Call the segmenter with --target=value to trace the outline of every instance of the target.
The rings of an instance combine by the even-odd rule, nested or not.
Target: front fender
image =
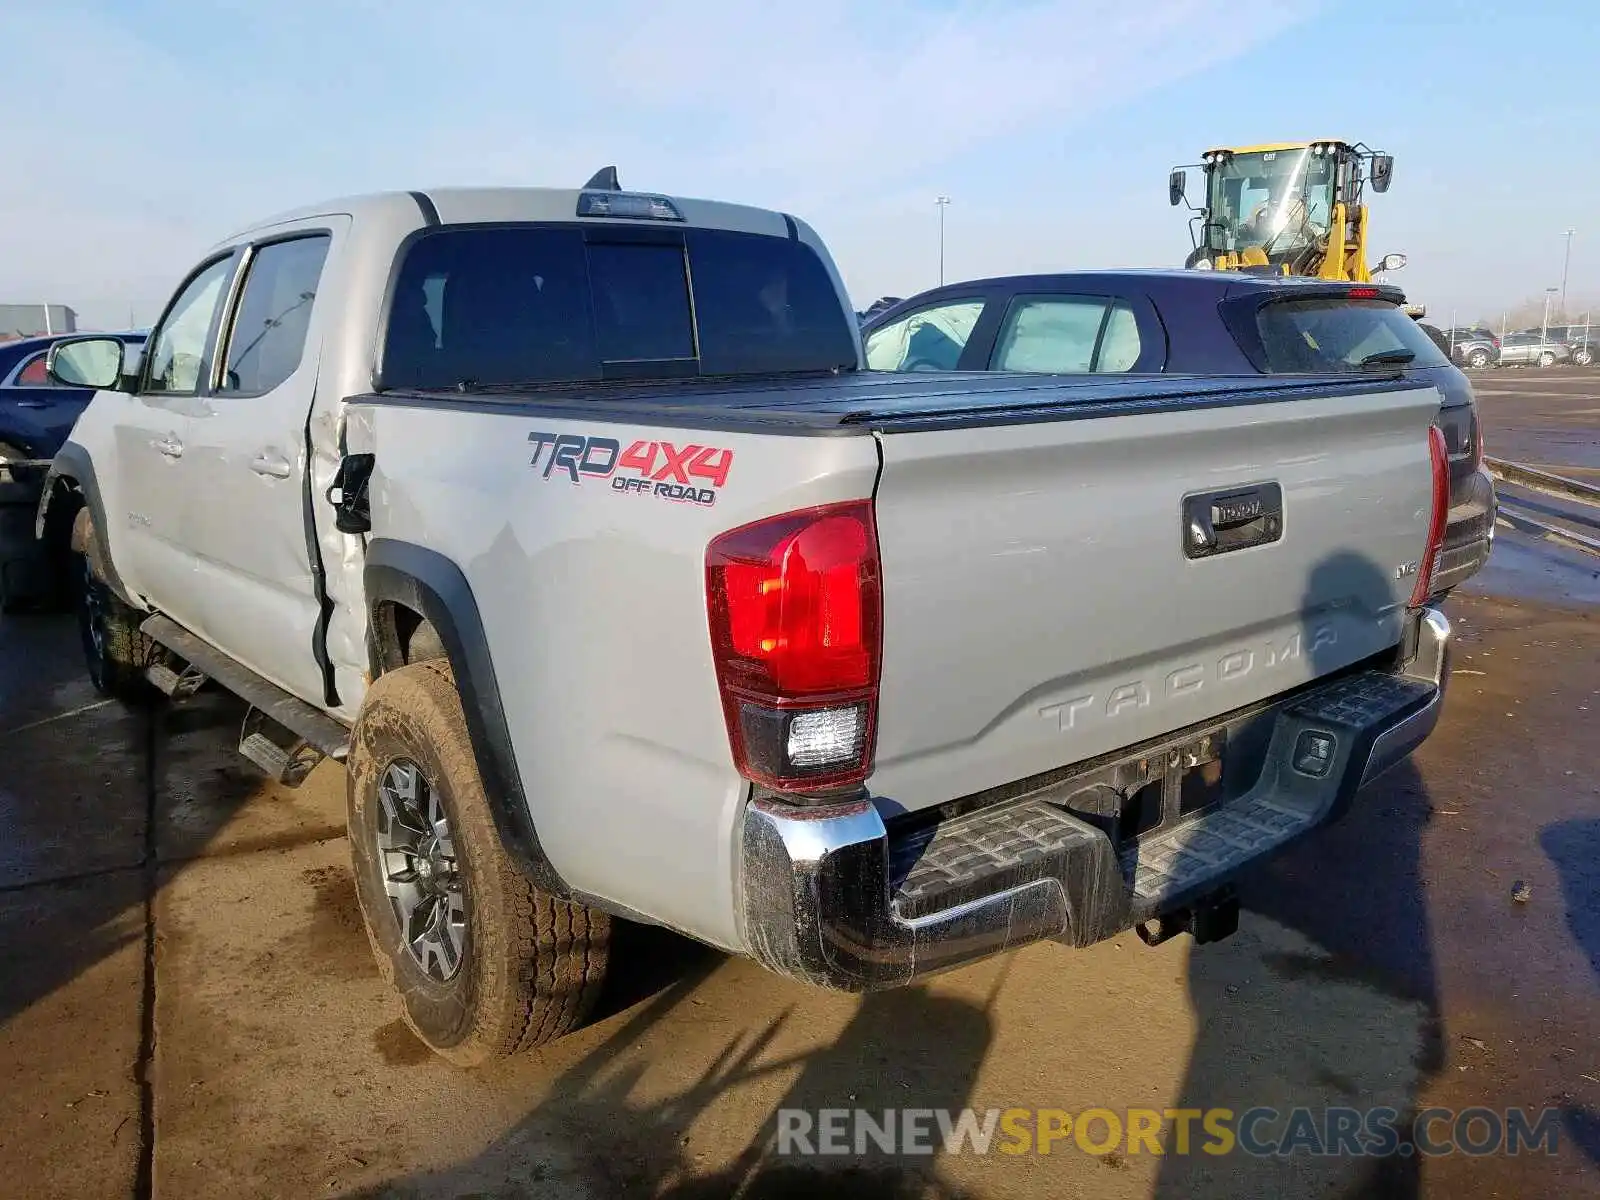
[[[128,590],[115,567],[105,531],[109,529],[97,478],[91,457],[82,445],[69,441],[57,452],[45,477],[35,519],[35,537],[44,538],[51,511],[56,504],[63,503],[74,492],[81,498],[82,506],[74,521],[71,533],[71,546],[74,551],[86,555],[97,576],[125,603],[142,611],[146,606]]]

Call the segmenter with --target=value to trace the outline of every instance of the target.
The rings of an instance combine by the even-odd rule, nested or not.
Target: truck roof
[[[576,221],[579,196],[599,189],[519,187],[495,187],[452,187],[372,193],[334,198],[275,214],[236,231],[217,245],[225,245],[288,223],[334,215],[346,215],[360,222],[402,222],[414,226],[419,218],[426,224]],[[781,236],[797,236],[796,227],[810,235],[808,239],[816,245],[815,234],[795,218],[779,212],[739,204],[623,189],[622,193],[666,198],[684,215],[684,225]],[[607,217],[606,221],[645,225],[660,224],[651,220]]]

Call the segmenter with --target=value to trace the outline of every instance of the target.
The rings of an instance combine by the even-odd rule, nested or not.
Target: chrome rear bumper
[[[741,920],[747,952],[772,970],[818,986],[858,992],[890,987],[1046,937],[1085,946],[1214,892],[1244,866],[1343,812],[1360,787],[1403,760],[1436,726],[1449,671],[1451,629],[1443,613],[1429,607],[1416,616],[1398,666],[1349,674],[1284,699],[1135,749],[1130,757],[1161,762],[1214,738],[1240,750],[1252,783],[1219,803],[1124,844],[1066,806],[1087,787],[1126,777],[1126,762],[1102,767],[908,835],[891,833],[870,799],[814,808],[755,798],[744,809],[740,877]],[[1333,751],[1316,775],[1303,769],[1302,749],[1312,735],[1328,739]]]

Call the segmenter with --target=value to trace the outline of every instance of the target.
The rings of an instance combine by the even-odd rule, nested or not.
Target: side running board
[[[178,700],[193,694],[208,677],[250,704],[241,735],[240,753],[279,781],[296,787],[324,755],[342,762],[347,756],[350,731],[344,724],[289,693],[159,613],[142,622],[141,631],[180,660],[180,664],[156,664],[146,671],[150,682],[167,695]]]

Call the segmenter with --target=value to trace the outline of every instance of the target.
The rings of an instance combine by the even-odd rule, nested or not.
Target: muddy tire
[[[604,914],[544,893],[530,882],[504,850],[479,776],[450,666],[439,660],[410,665],[381,676],[369,690],[354,729],[348,761],[348,825],[357,893],[375,958],[384,977],[401,993],[407,1024],[431,1049],[460,1066],[480,1066],[557,1038],[582,1024],[599,992],[607,960],[609,921]]]
[[[1468,356],[1467,361],[1467,365],[1475,369],[1482,369],[1488,365],[1489,361],[1489,355],[1487,351],[1480,349],[1475,349]]]
[[[155,645],[139,628],[145,616],[119,599],[94,571],[87,555],[73,555],[78,578],[76,597],[77,621],[87,669],[92,684],[100,694],[132,703],[148,702],[156,693],[144,675],[155,654]]]

